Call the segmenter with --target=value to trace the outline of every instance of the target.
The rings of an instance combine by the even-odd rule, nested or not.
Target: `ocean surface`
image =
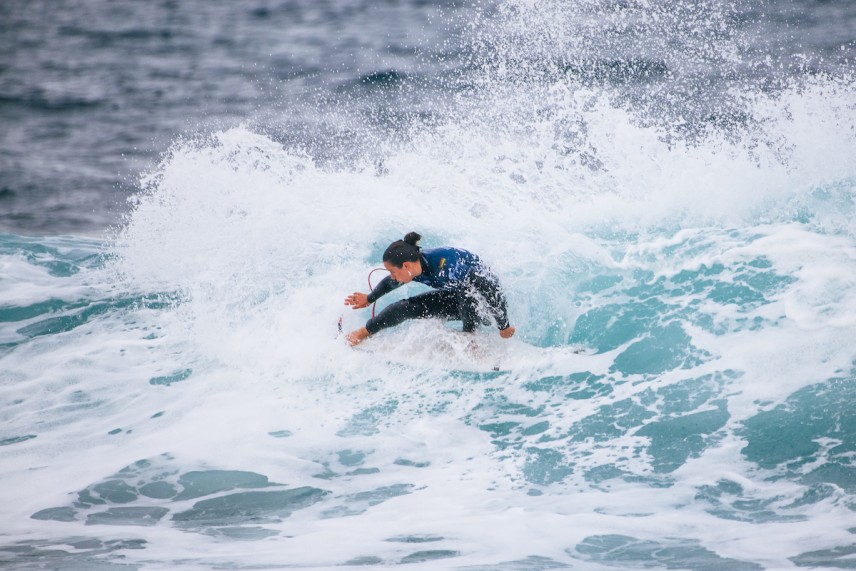
[[[388,568],[473,571],[616,570],[742,571],[856,568],[856,3],[851,0],[301,1],[210,1],[6,0],[0,3],[0,568],[14,570],[242,570]],[[452,245],[477,252],[502,280],[518,335],[505,342],[488,326],[476,334],[476,355],[456,322],[417,321],[380,333],[353,350],[336,331],[362,326],[370,311],[345,308],[344,296],[362,290],[388,242],[419,231],[425,247]],[[378,305],[420,291],[414,284],[390,294]]]

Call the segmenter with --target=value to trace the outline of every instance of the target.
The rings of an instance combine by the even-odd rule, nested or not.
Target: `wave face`
[[[0,357],[2,364],[0,560],[9,569],[200,569],[389,567],[480,570],[605,569],[743,570],[851,567],[856,534],[856,229],[854,225],[856,92],[848,66],[852,43],[798,58],[769,52],[802,24],[783,3],[777,19],[737,3],[585,2],[506,2],[492,6],[470,23],[453,68],[430,78],[386,70],[360,75],[336,116],[343,137],[327,148],[248,124],[176,141],[156,168],[143,176],[123,226],[109,239],[0,237]],[[482,354],[473,358],[456,323],[414,322],[380,333],[358,349],[346,348],[335,327],[358,328],[369,313],[343,308],[344,295],[368,288],[365,281],[387,244],[413,229],[424,235],[423,246],[455,245],[479,253],[503,281],[518,336],[505,342],[487,327],[476,336]],[[395,101],[401,114],[376,131],[363,113],[367,102]],[[429,94],[438,113],[411,113],[407,107]],[[840,19],[854,16],[848,2],[823,4]]]

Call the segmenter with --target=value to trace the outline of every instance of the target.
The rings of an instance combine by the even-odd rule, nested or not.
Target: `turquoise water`
[[[854,468],[856,367],[853,345],[856,249],[849,234],[823,232],[800,220],[735,228],[687,228],[612,239],[579,235],[582,251],[567,250],[562,266],[532,265],[532,256],[502,259],[519,338],[506,343],[484,330],[478,338],[504,366],[497,373],[467,361],[459,334],[439,323],[416,323],[379,335],[367,352],[350,350],[334,335],[342,280],[357,284],[371,261],[358,256],[332,264],[285,266],[283,260],[312,254],[297,238],[272,242],[271,266],[256,268],[256,291],[243,287],[249,244],[223,256],[174,251],[174,256],[135,257],[134,245],[78,239],[1,237],[7,304],[2,308],[4,507],[3,559],[9,568],[28,568],[34,562],[60,569],[322,568],[408,564],[430,568],[495,569],[609,568],[707,569],[847,568],[856,525]],[[182,266],[171,287],[163,280],[174,264]],[[208,250],[206,237],[185,248]],[[551,314],[544,305],[567,302]]]
[[[0,235],[0,568],[188,570],[389,568],[530,571],[553,569],[763,570],[853,568],[856,549],[856,228],[854,224],[856,99],[846,24],[849,4],[826,2],[804,23],[782,3],[781,20],[735,3],[502,3],[491,5],[471,24],[438,13],[420,21],[431,30],[461,25],[463,48],[437,42],[408,61],[427,64],[425,75],[385,72],[332,80],[340,110],[322,106],[293,133],[237,121],[170,138],[157,164],[139,173],[125,215],[109,229],[70,235]],[[370,313],[344,307],[344,296],[361,290],[388,242],[418,230],[426,247],[450,245],[471,249],[487,261],[505,286],[516,337],[506,341],[487,328],[478,333],[475,357],[456,323],[412,322],[377,335],[356,350],[346,346],[335,326],[359,327]],[[833,42],[804,56],[765,57],[799,30],[820,30]],[[50,223],[48,200],[39,211],[37,230]],[[258,8],[252,22],[284,17]],[[420,291],[409,285],[382,302]]]

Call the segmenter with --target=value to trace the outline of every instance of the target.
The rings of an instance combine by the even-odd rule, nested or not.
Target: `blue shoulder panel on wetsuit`
[[[422,257],[423,273],[413,280],[439,289],[453,288],[466,279],[472,271],[483,267],[480,259],[474,254],[465,250],[447,247],[428,249],[422,251]]]

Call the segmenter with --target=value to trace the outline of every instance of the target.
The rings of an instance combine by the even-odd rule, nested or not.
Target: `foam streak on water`
[[[807,74],[770,86],[767,78],[731,82],[747,61],[739,25],[727,8],[682,6],[691,29],[671,30],[667,13],[658,3],[610,7],[581,2],[565,21],[521,3],[504,3],[474,31],[470,86],[450,95],[442,121],[409,124],[399,143],[383,140],[342,168],[247,126],[175,143],[155,170],[144,175],[122,230],[104,243],[74,237],[33,239],[0,234],[0,520],[0,564],[11,569],[247,569],[385,567],[482,570],[601,569],[742,570],[851,567],[856,543],[856,412],[856,230],[854,220],[856,92],[845,74]],[[425,235],[423,246],[455,245],[473,250],[487,260],[506,288],[516,338],[504,342],[489,327],[478,333],[475,357],[455,323],[414,322],[380,333],[355,350],[337,337],[336,322],[358,328],[369,314],[343,307],[344,295],[361,290],[387,243],[413,229]],[[597,44],[585,23],[621,27],[652,59],[644,69],[664,76],[643,82],[626,59],[602,60],[618,43]],[[716,77],[717,97],[732,122],[706,116],[712,101],[699,99],[702,63]],[[393,293],[379,305],[420,290],[413,285]],[[644,44],[647,29],[659,43]]]

